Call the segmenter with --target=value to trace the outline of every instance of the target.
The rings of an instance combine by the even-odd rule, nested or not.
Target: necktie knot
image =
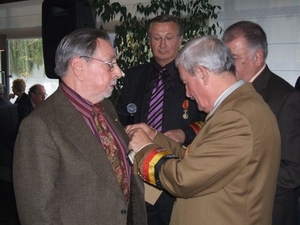
[[[160,78],[164,75],[167,70],[166,68],[162,68],[161,71],[160,69],[157,76]]]
[[[103,109],[101,105],[99,104],[101,103],[96,103],[98,104],[94,104],[92,108],[92,114],[97,115],[102,114],[103,113]]]
[[[100,103],[97,103],[93,105],[93,111],[99,111],[97,112],[103,111],[102,106],[101,107]]]

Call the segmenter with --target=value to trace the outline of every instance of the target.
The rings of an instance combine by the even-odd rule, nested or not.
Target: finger
[[[132,129],[132,125],[127,125],[125,129],[125,132],[129,133]]]

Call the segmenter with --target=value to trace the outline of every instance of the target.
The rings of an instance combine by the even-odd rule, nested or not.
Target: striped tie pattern
[[[162,78],[162,74],[167,70],[164,68],[159,72],[157,81],[154,86],[152,92],[150,99],[148,114],[147,120],[147,124],[155,129],[159,131],[162,131],[162,127],[163,109],[164,89],[164,83]]]

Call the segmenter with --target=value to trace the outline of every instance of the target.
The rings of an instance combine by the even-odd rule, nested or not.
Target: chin
[[[108,98],[111,97],[112,93],[112,91],[111,91],[109,92],[108,92],[104,94],[103,95],[104,98]]]

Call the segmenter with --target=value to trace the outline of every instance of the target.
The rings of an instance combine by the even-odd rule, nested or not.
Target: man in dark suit
[[[120,120],[124,126],[130,123],[128,119],[130,116],[126,108],[129,103],[133,103],[137,106],[137,110],[134,116],[134,123],[145,122],[153,126],[148,120],[150,100],[156,78],[161,70],[166,69],[162,76],[164,86],[162,124],[160,131],[164,132],[171,129],[183,128],[187,137],[194,133],[193,129],[199,129],[199,124],[193,127],[187,125],[195,121],[204,120],[205,114],[198,111],[196,103],[185,96],[184,84],[180,81],[178,72],[174,60],[182,43],[183,37],[183,29],[178,19],[172,16],[167,15],[163,15],[153,18],[148,26],[147,33],[153,56],[150,62],[142,65],[139,65],[125,72],[124,85],[122,92],[117,102],[116,107]],[[146,193],[148,221],[149,225],[168,225],[172,209],[174,198],[166,192],[161,193],[155,193],[159,191],[146,184]],[[160,196],[158,199],[154,198],[148,199],[150,195]],[[185,142],[185,144],[191,142],[192,138]]]
[[[223,35],[223,40],[231,50],[234,56],[238,75],[240,79],[251,82],[256,90],[264,99],[268,104],[275,115],[278,123],[281,135],[281,162],[277,182],[277,186],[273,210],[273,225],[291,225],[293,217],[293,191],[300,186],[300,103],[300,93],[293,87],[283,79],[272,72],[270,70],[266,64],[266,60],[268,52],[268,46],[266,34],[259,25],[249,21],[242,21],[232,25],[226,29]]]
[[[299,76],[295,84],[295,88],[299,91],[300,91],[300,76]]]
[[[55,72],[61,79],[60,87],[47,100],[24,119],[20,127],[15,146],[13,175],[17,207],[21,223],[25,225],[40,224],[62,224],[66,225],[83,224],[110,224],[114,225],[129,224],[147,225],[144,198],[143,182],[139,180],[138,175],[133,173],[125,158],[125,154],[127,151],[128,137],[119,121],[113,105],[107,99],[111,94],[117,79],[121,77],[122,73],[116,62],[116,54],[110,42],[108,34],[98,29],[82,29],[73,32],[62,39],[57,49],[55,60],[56,64]]]
[[[235,59],[236,68],[238,77],[247,82],[251,82],[258,93],[260,94],[276,116],[281,134],[281,161],[273,210],[273,225],[289,225],[293,224],[293,193],[296,188],[300,186],[300,128],[300,93],[282,78],[271,72],[266,64],[266,60],[268,52],[268,46],[266,34],[258,24],[248,21],[242,21],[234,24],[227,28],[223,35],[223,40],[230,49]],[[169,131],[168,136],[179,142],[184,141],[184,133],[180,130]]]
[[[36,85],[31,86],[28,93],[29,98],[19,102],[17,107],[18,109],[18,123],[20,124],[24,118],[30,114],[34,109],[44,101],[47,96],[46,90],[45,89],[43,85],[39,84],[34,84]]]
[[[298,188],[294,190],[294,210],[293,225],[300,225],[300,187],[298,187]],[[300,91],[300,76],[299,76],[295,84],[295,88],[299,91]]]

